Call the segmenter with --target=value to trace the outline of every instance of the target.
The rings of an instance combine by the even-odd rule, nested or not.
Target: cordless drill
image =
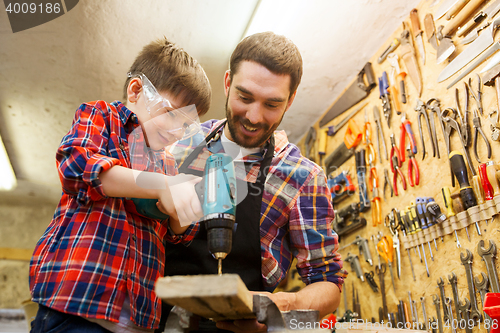
[[[218,275],[222,274],[222,261],[230,253],[232,246],[232,238],[235,221],[236,203],[236,181],[233,161],[229,155],[221,153],[210,155],[207,160],[205,166],[203,180],[194,186],[202,206],[204,217],[199,221],[203,221],[207,230],[207,242],[208,250],[218,262]],[[161,212],[156,205],[157,199],[144,199],[132,198],[138,212],[146,216],[156,219],[167,219],[169,216]]]
[[[204,216],[201,221],[204,221],[207,231],[207,242],[208,250],[218,262],[218,274],[222,275],[222,261],[230,253],[232,246],[232,238],[235,221],[236,207],[236,182],[234,165],[231,157],[226,154],[218,153],[210,156],[206,162],[203,180],[195,186],[202,205]]]

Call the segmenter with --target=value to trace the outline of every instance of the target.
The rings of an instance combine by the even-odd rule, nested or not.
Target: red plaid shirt
[[[131,158],[134,168],[172,175],[176,174],[175,160],[164,151],[145,151],[139,136],[132,136],[140,129],[136,115],[119,102],[109,104],[102,101],[81,104],[76,112],[71,130],[62,140],[56,156],[58,169],[63,191],[62,197],[51,222],[36,246],[30,265],[30,287],[33,301],[59,311],[80,316],[118,322],[123,302],[127,293],[130,298],[133,322],[138,326],[151,329],[158,327],[162,304],[154,292],[155,281],[163,275],[165,256],[163,243],[165,239],[175,242],[190,242],[198,228],[193,226],[183,237],[170,237],[165,221],[151,219],[138,214],[132,202],[124,198],[111,198],[104,194],[99,178],[99,174],[115,165],[131,168]]]

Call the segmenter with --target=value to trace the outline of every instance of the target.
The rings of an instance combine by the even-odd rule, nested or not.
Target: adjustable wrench
[[[496,244],[491,240],[489,240],[489,246],[486,250],[484,247],[484,240],[480,240],[478,244],[477,252],[481,256],[483,261],[485,262],[488,274],[489,281],[491,285],[491,289],[493,293],[499,293],[500,289],[497,272],[495,266],[494,259],[496,255]]]
[[[450,320],[450,316],[448,312],[448,309],[445,303],[446,298],[445,293],[444,286],[444,282],[442,278],[440,277],[437,281],[438,286],[440,290],[441,299],[443,308],[443,318],[445,322],[449,321]]]
[[[472,270],[472,263],[473,257],[472,252],[466,249],[466,254],[464,257],[463,253],[460,253],[460,257],[461,261],[465,268],[467,280],[470,299],[471,299],[470,304],[470,313],[469,317],[475,321],[473,322],[479,321],[483,318],[477,306],[477,300],[474,285]]]

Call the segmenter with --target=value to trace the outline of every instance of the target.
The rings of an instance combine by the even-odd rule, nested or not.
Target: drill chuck
[[[207,231],[207,246],[209,251],[215,259],[224,259],[230,253],[232,246],[232,239],[235,220],[234,216],[229,214],[210,214],[204,218]]]

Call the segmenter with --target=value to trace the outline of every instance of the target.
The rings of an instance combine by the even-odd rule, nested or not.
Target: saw
[[[357,79],[352,83],[330,108],[320,121],[319,127],[323,127],[335,118],[368,96],[370,92],[376,85],[372,65],[369,61],[357,75]],[[365,83],[365,75],[366,77],[367,83]]]

